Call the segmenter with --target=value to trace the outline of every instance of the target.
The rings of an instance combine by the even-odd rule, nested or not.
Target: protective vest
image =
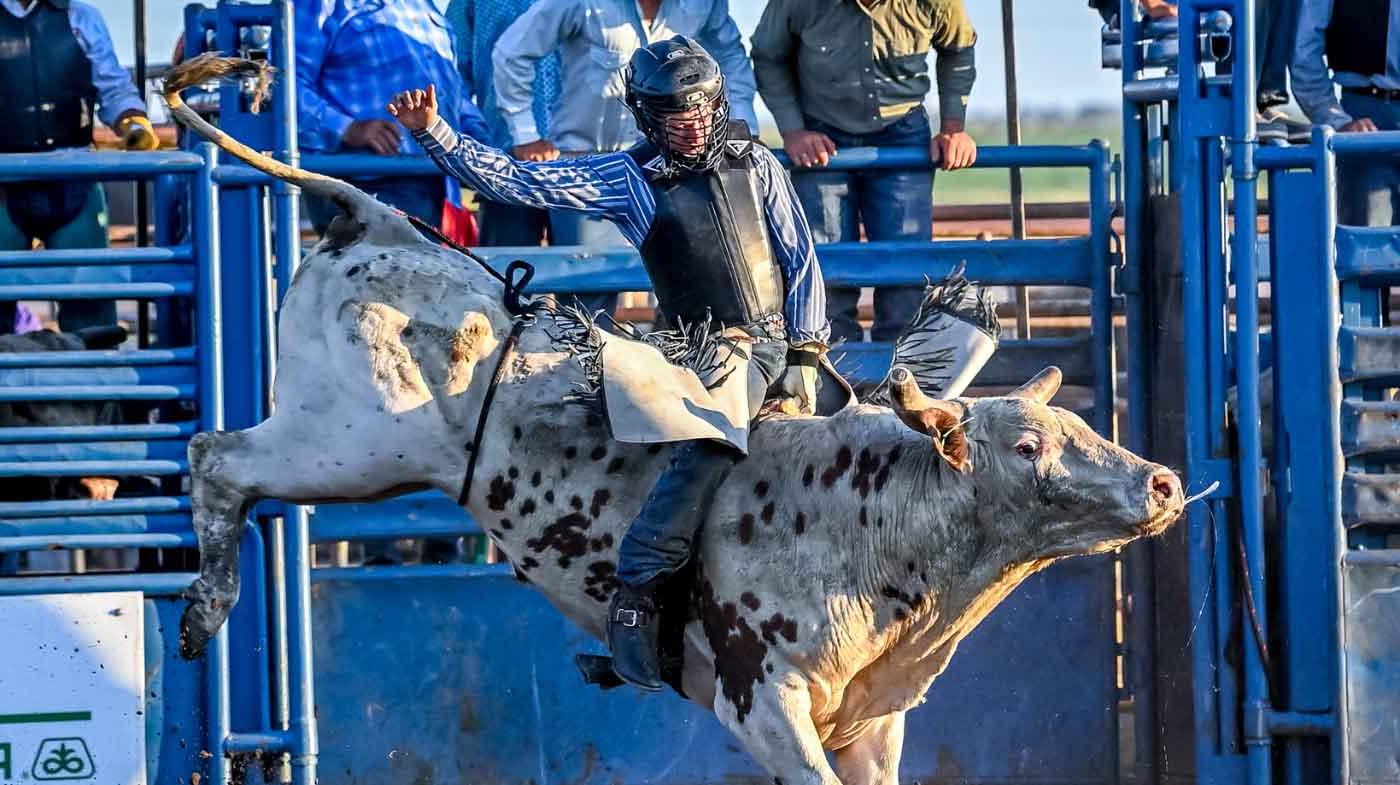
[[[1325,51],[1329,65],[1333,70],[1349,72],[1369,76],[1383,75],[1386,71],[1387,44],[1389,35],[1389,5],[1392,0],[1334,0],[1330,21],[1325,34]]]
[[[0,8],[0,104],[7,112],[6,131],[0,135],[0,153],[42,152],[65,147],[86,147],[92,143],[92,113],[96,95],[90,63],[70,25],[66,0],[42,0],[22,19]]]
[[[708,310],[714,321],[729,326],[746,325],[783,312],[784,282],[770,245],[759,182],[752,161],[753,144],[743,121],[730,125],[730,138],[717,166],[709,172],[670,171],[655,148],[646,144],[630,152],[648,176],[657,210],[639,251],[665,321],[693,323],[703,320]]]

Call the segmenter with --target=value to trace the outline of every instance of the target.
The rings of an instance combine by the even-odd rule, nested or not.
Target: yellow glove
[[[127,150],[148,151],[157,149],[160,143],[157,135],[147,116],[136,114],[125,117],[118,121],[116,128],[118,134],[124,140],[124,146]]]
[[[788,354],[788,365],[779,383],[779,389],[783,396],[788,399],[783,406],[785,412],[795,414],[811,414],[815,413],[816,397],[816,388],[820,358],[825,349],[821,344],[808,343],[790,347]]]

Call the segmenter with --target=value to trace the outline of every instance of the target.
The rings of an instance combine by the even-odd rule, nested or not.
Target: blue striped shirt
[[[539,163],[519,161],[453,130],[441,117],[432,126],[413,135],[441,169],[492,200],[525,206],[575,211],[612,221],[631,244],[640,248],[649,230],[657,208],[648,178],[633,158],[625,152],[603,153]],[[753,156],[764,202],[763,207],[771,246],[785,281],[784,315],[790,343],[827,342],[829,333],[823,281],[810,230],[791,183],[780,164],[767,149],[755,143]]]

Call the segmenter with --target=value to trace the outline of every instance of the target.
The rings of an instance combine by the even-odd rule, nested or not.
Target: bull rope
[[[504,290],[502,298],[506,308],[515,318],[510,332],[504,342],[478,414],[476,428],[472,440],[465,445],[468,461],[462,485],[457,498],[457,506],[465,506],[469,497],[489,415],[496,391],[503,379],[508,359],[513,355],[525,328],[541,307],[540,303],[522,301],[523,291],[535,274],[533,266],[519,258],[509,263],[504,274],[498,272],[483,258],[449,238],[438,229],[416,217],[401,212],[419,231],[471,259],[503,284]]]

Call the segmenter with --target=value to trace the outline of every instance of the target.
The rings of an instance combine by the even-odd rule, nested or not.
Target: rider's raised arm
[[[545,162],[520,161],[503,152],[457,132],[440,116],[431,126],[412,135],[442,170],[492,200],[528,207],[569,210],[597,216],[614,222],[629,241],[639,246],[646,235],[648,221],[638,195],[649,195],[649,188],[641,170],[626,153],[608,153],[568,158]]]
[[[808,224],[790,180],[772,153],[756,143],[753,150],[757,173],[763,189],[765,217],[774,254],[784,276],[786,292],[785,313],[790,343],[794,345],[812,342],[825,344],[829,341],[830,324],[826,314],[826,294],[821,270],[814,249],[814,242]]]

